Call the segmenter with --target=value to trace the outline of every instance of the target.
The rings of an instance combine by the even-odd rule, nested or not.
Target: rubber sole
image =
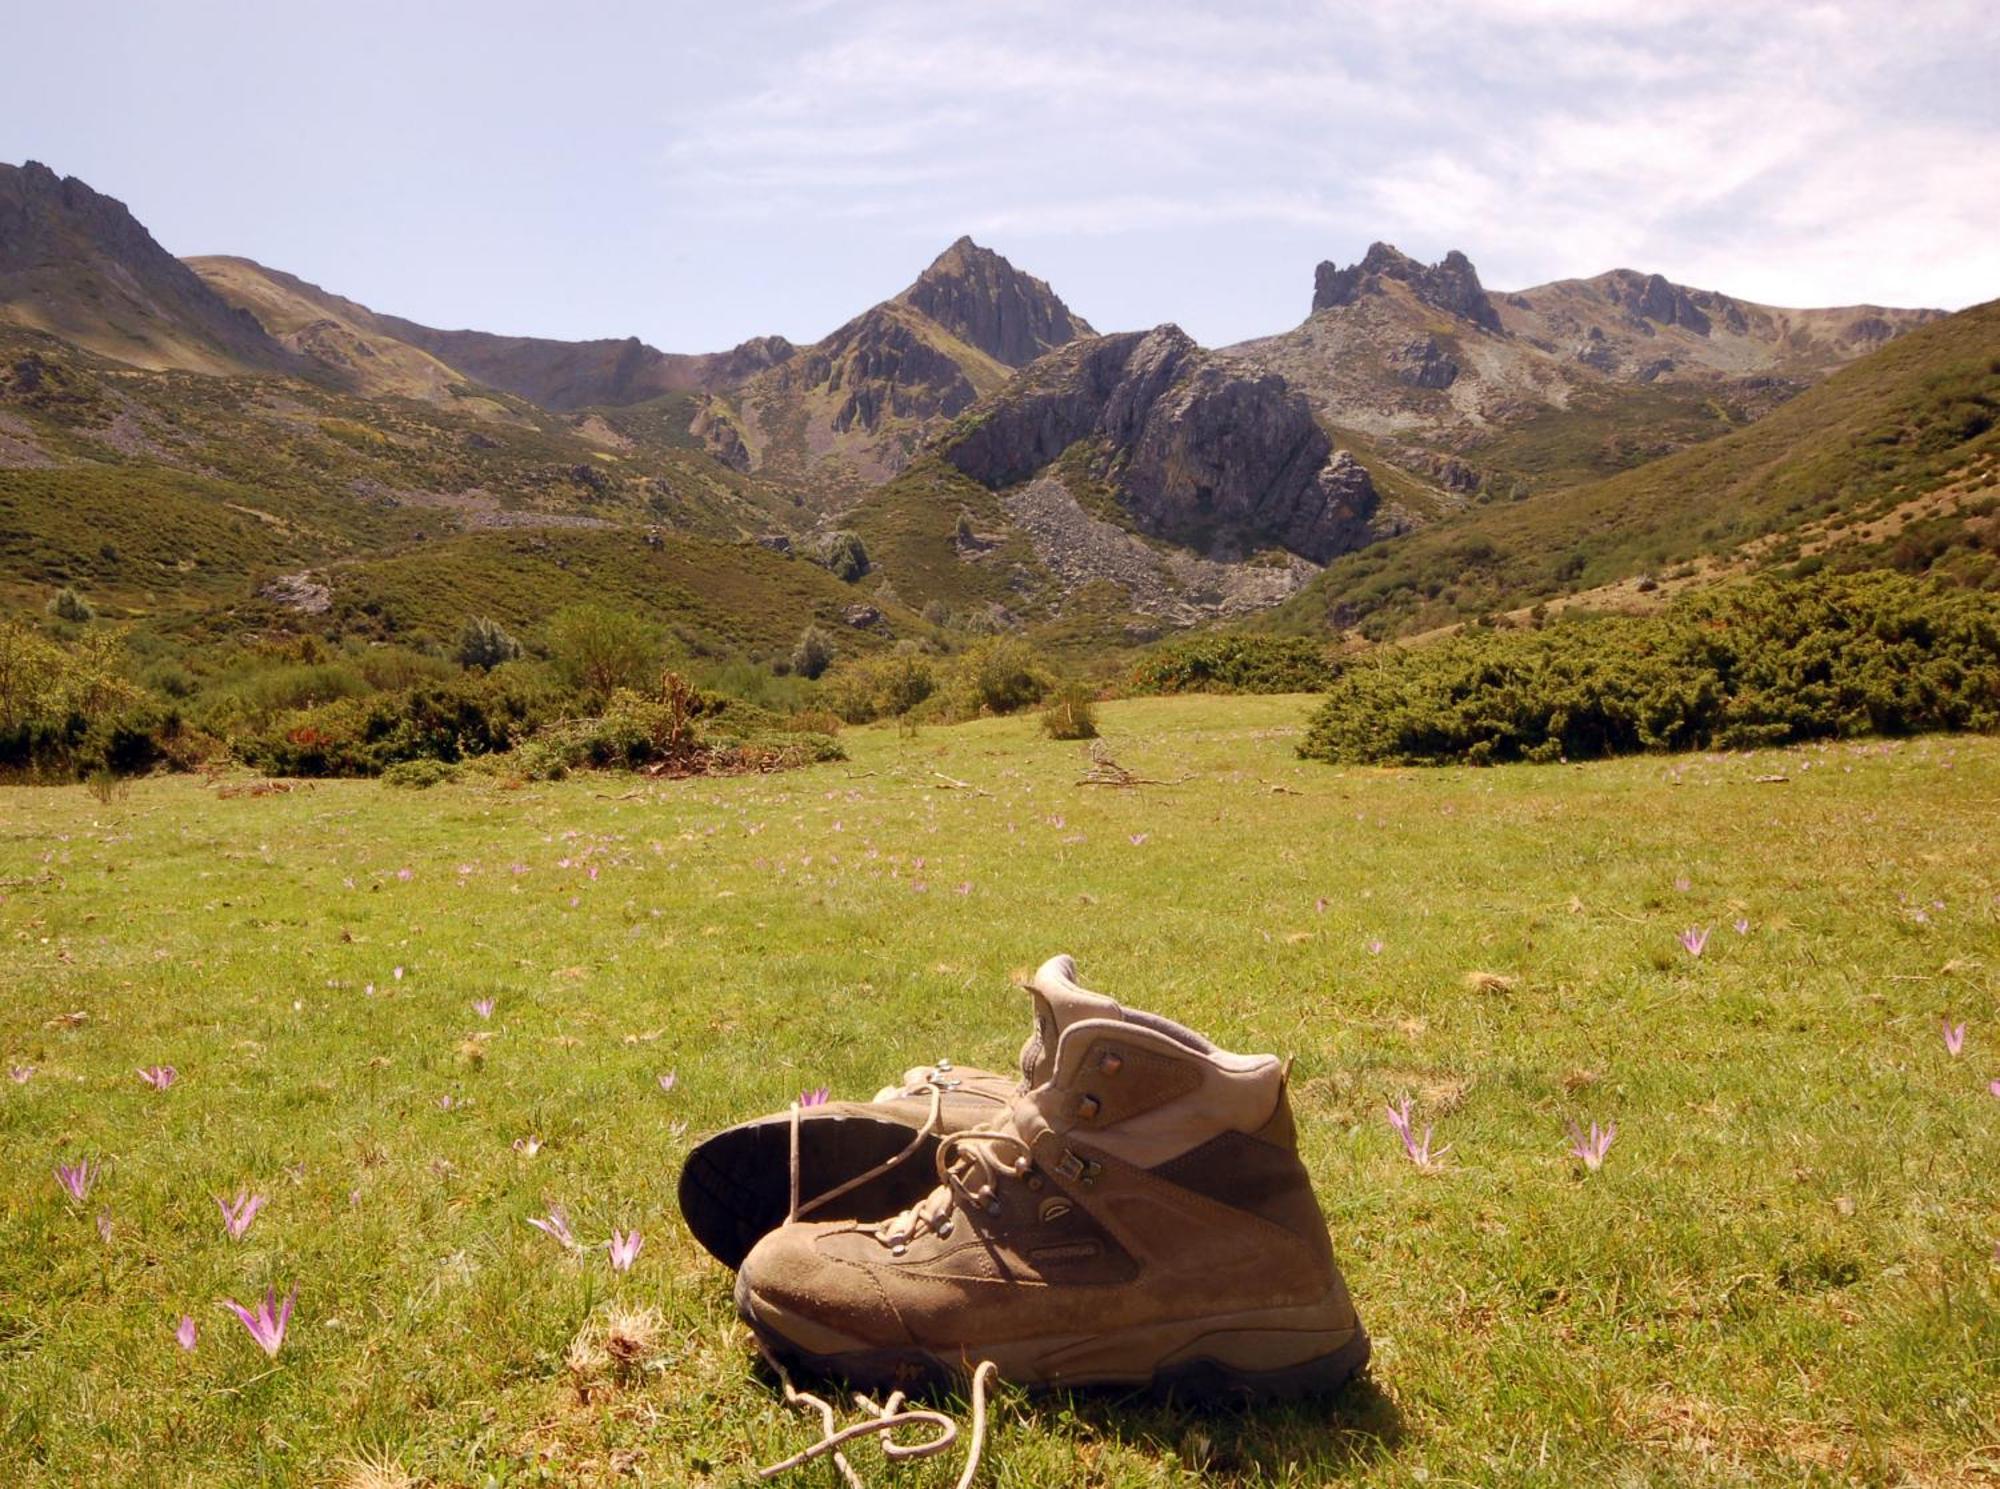
[[[1159,1396],[1198,1402],[1287,1400],[1336,1393],[1368,1365],[1371,1345],[1358,1320],[1335,1328],[1312,1307],[1263,1310],[1172,1321],[1077,1339],[1016,1342],[945,1355],[919,1346],[868,1348],[767,1302],[739,1275],[735,1295],[740,1315],[775,1359],[808,1374],[838,1378],[868,1390],[962,1388],[980,1359],[993,1359],[1003,1380],[1032,1389],[1110,1388],[1148,1390]]]
[[[687,1154],[678,1183],[679,1206],[687,1226],[703,1247],[734,1270],[759,1240],[789,1217],[791,1118],[784,1114],[739,1125],[708,1138]],[[909,1146],[916,1130],[902,1123],[847,1114],[818,1114],[803,1112],[799,1129],[800,1195],[807,1202],[874,1166],[888,1161]],[[935,1186],[936,1136],[927,1136],[905,1161],[809,1215],[814,1220],[885,1219],[917,1202]]]

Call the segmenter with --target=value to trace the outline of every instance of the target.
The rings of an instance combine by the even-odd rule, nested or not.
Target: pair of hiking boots
[[[706,1140],[689,1154],[678,1184],[682,1214],[700,1243],[738,1272],[734,1297],[742,1317],[775,1360],[882,1389],[965,1378],[974,1360],[992,1360],[1003,1378],[1026,1386],[1152,1386],[1194,1395],[1288,1396],[1333,1389],[1366,1364],[1369,1346],[1340,1273],[1297,1146],[1283,1066],[1275,1057],[1227,1054],[1187,1028],[1081,988],[1071,958],[1056,956],[1029,981],[1036,1025],[1020,1057],[1020,1079],[945,1065],[916,1070],[868,1103],[824,1103],[738,1126]]]

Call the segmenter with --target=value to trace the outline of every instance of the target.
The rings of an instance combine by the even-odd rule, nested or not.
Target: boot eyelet
[[[938,1227],[936,1233],[941,1238],[948,1238],[953,1234],[954,1226],[952,1222],[948,1221]]]
[[[1094,1118],[1098,1113],[1101,1107],[1099,1099],[1094,1096],[1086,1094],[1079,1099],[1077,1107],[1077,1114],[1080,1119],[1087,1120]]]
[[[985,1207],[988,1214],[995,1216],[1001,1215],[1002,1210],[1002,1205],[998,1198],[994,1198]]]
[[[1116,1074],[1122,1066],[1122,1057],[1115,1052],[1107,1052],[1099,1059],[1098,1068],[1104,1074]]]
[[[904,1244],[899,1242],[891,1245],[890,1250],[893,1257],[901,1257],[906,1254],[908,1247]]]

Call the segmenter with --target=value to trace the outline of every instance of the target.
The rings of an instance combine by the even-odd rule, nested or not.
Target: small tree
[[[570,687],[601,702],[619,687],[638,689],[652,683],[661,660],[662,646],[652,627],[635,615],[592,604],[580,604],[560,610],[551,620],[547,637],[557,672]]]
[[[870,559],[860,537],[851,531],[840,531],[828,535],[821,548],[821,561],[837,578],[850,583],[857,581],[870,571]]]
[[[65,585],[50,602],[48,608],[51,614],[62,620],[79,624],[86,623],[94,619],[95,612],[85,599],[72,588]]]
[[[808,625],[802,633],[791,655],[791,668],[799,675],[809,679],[817,679],[824,673],[834,658],[834,648],[829,638],[815,625]]]
[[[519,657],[521,650],[519,642],[496,621],[486,617],[471,617],[466,620],[459,635],[455,655],[461,667],[489,669]]]
[[[960,547],[971,547],[977,543],[977,536],[969,510],[961,508],[958,514],[954,536],[956,544]]]

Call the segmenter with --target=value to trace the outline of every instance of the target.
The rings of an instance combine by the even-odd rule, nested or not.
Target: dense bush
[[[1131,674],[1131,689],[1142,694],[1201,693],[1277,693],[1322,691],[1332,683],[1335,673],[1322,643],[1302,637],[1211,634],[1182,637],[1163,644],[1141,658]]]
[[[518,640],[496,621],[486,617],[470,617],[463,623],[455,650],[456,659],[462,667],[489,669],[521,656],[521,648]]]
[[[0,621],[0,772],[31,777],[71,779],[105,769],[128,772],[146,768],[160,751],[147,742],[153,727],[180,734],[180,717],[156,715],[146,694],[125,678],[123,647],[116,635],[94,631],[69,644],[52,638],[22,621]]]
[[[1092,691],[1082,683],[1071,681],[1062,684],[1052,693],[1041,715],[1042,728],[1052,740],[1084,740],[1098,738]]]
[[[548,636],[549,652],[563,680],[574,690],[600,703],[621,688],[633,689],[645,686],[657,676],[663,655],[663,642],[656,629],[636,615],[593,604],[579,604],[559,610],[550,621]]]
[[[1529,631],[1470,631],[1427,646],[1384,649],[1346,667],[1313,722],[1300,754],[1336,762],[1410,763],[1580,759],[1640,751],[1751,747],[1819,738],[2000,727],[2000,603],[1990,596],[1885,574],[1760,583],[1688,595],[1654,617],[1584,617]]]
[[[821,697],[826,707],[846,722],[857,724],[904,715],[927,700],[935,690],[938,681],[931,660],[920,654],[902,651],[850,658],[833,667],[821,680]]]
[[[801,634],[790,658],[790,665],[794,672],[808,679],[817,679],[824,673],[833,660],[835,653],[831,640],[817,626],[808,625]]]
[[[864,544],[858,535],[850,531],[838,531],[827,536],[820,545],[818,551],[819,561],[837,578],[850,583],[857,581],[870,571],[871,562]]]
[[[354,697],[278,715],[266,725],[233,741],[236,754],[247,764],[278,776],[374,776],[395,763],[423,759],[452,763],[511,748],[557,714],[561,699],[528,677],[504,668],[488,674],[467,674],[450,681]]]

